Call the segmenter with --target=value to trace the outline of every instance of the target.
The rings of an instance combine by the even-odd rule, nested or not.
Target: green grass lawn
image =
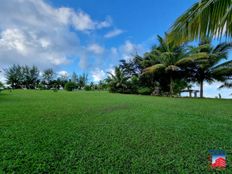
[[[58,173],[171,173],[208,173],[208,150],[215,149],[224,149],[227,153],[227,168],[224,173],[232,173],[232,151],[232,100],[201,99],[173,98],[142,96],[131,95],[111,94],[107,92],[78,92],[26,91],[6,91],[0,94],[0,169],[5,173]]]

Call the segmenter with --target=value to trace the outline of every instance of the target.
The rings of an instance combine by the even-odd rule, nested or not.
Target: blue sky
[[[21,64],[36,65],[42,70],[51,67],[56,71],[58,75],[71,75],[74,71],[79,74],[84,73],[88,73],[89,77],[89,81],[98,81],[106,77],[106,72],[111,71],[120,59],[128,59],[136,53],[142,54],[150,49],[156,42],[156,34],[163,35],[170,27],[177,17],[193,4],[197,0],[132,0],[80,0],[76,1],[72,0],[13,0],[1,2],[0,11],[0,60],[2,69],[14,63]],[[206,85],[206,95],[213,97],[219,93],[215,90],[219,84]],[[229,90],[223,90],[222,97],[229,97]],[[0,80],[4,80],[2,76],[1,73]]]

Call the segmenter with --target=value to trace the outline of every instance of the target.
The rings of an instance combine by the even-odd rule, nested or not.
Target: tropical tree
[[[71,77],[71,81],[75,83],[79,82],[78,81],[78,77],[76,73],[74,71]]]
[[[125,93],[127,88],[128,82],[129,77],[124,75],[126,74],[124,72],[121,67],[115,67],[114,72],[115,73],[108,72],[109,75],[107,79],[106,80],[109,86],[110,91],[113,92]]]
[[[0,84],[0,93],[2,89],[3,90],[4,89],[4,85],[1,81]]]
[[[171,28],[169,39],[181,43],[188,40],[201,39],[207,37],[214,37],[221,38],[224,36],[228,38],[232,38],[232,0],[200,0],[197,2],[190,8],[181,16],[177,19]]]
[[[51,88],[51,83],[54,78],[55,74],[53,70],[54,69],[49,68],[51,69],[46,69],[43,73],[42,78],[43,76],[43,82],[46,86],[48,90],[49,89]]]
[[[5,69],[5,73],[7,81],[7,84],[12,85],[10,86],[14,89],[23,87],[22,86],[23,78],[23,73],[22,69],[20,65],[15,65],[15,64],[9,67],[10,68]]]
[[[169,79],[169,89],[170,95],[174,95],[174,82],[178,76],[181,72],[181,68],[177,66],[178,61],[182,59],[185,55],[184,47],[183,45],[179,46],[177,46],[172,42],[167,42],[167,39],[162,37],[158,36],[158,40],[159,42],[158,46],[154,46],[150,56],[151,56],[154,64],[144,69],[143,75],[146,74],[155,74],[159,75],[166,74]]]
[[[26,65],[27,66],[22,66],[21,69],[22,69],[23,77],[22,77],[23,79],[22,82],[23,80],[22,84],[28,89],[34,89],[38,83],[39,81],[39,71],[37,67],[35,66],[30,67]]]
[[[88,81],[88,75],[84,73],[85,74],[80,75],[78,79],[78,83],[79,89],[83,89],[87,83]]]
[[[204,83],[206,80],[209,84],[215,81],[219,81],[223,82],[227,79],[232,75],[232,61],[225,61],[227,58],[228,54],[228,50],[232,47],[232,43],[221,43],[214,47],[209,39],[203,41],[196,47],[190,47],[189,56],[183,59],[176,63],[182,68],[186,70],[184,71],[188,74],[191,81],[196,82],[200,85],[200,97],[203,97],[203,89]],[[221,62],[224,60],[223,64]]]

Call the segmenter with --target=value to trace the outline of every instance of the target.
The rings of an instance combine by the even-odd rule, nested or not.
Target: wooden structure
[[[193,93],[195,98],[197,97],[197,93],[199,93],[199,90],[187,89],[184,90],[182,90],[181,93],[186,92],[190,93],[189,94],[189,98],[190,96],[191,98]]]

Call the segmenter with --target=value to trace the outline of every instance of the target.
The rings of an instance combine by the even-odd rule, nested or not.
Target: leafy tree
[[[232,38],[232,10],[231,3],[232,5],[232,0],[200,0],[197,2],[190,8],[181,16],[179,17],[171,28],[171,32],[169,37],[170,39],[180,43],[187,40],[200,39],[207,37],[215,37],[221,38],[224,36],[228,38]]]
[[[1,81],[0,84],[0,93],[2,89],[3,90],[4,89],[4,85]]]
[[[169,88],[170,96],[174,94],[174,83],[176,79],[181,72],[181,68],[176,64],[185,56],[184,47],[185,46],[177,46],[172,42],[167,42],[167,39],[162,37],[158,36],[159,45],[153,48],[152,52],[150,53],[152,57],[154,64],[144,69],[143,75],[144,74],[154,74],[158,75],[163,74],[168,77],[169,81]]]
[[[71,78],[71,80],[72,82],[77,83],[78,81],[78,77],[76,73],[74,71]]]
[[[5,69],[5,73],[7,81],[7,84],[11,85],[11,86],[13,89],[22,88],[23,76],[23,72],[21,66],[17,65],[16,65],[15,64],[11,66],[7,69]]]
[[[209,39],[206,39],[199,44],[199,46],[195,47],[190,47],[190,51],[189,56],[184,59],[180,60],[178,63],[178,65],[185,69],[186,74],[188,74],[190,79],[194,82],[197,82],[200,86],[200,97],[203,97],[203,87],[204,81],[206,81],[210,83],[215,81],[219,81],[223,82],[227,79],[232,75],[232,61],[225,61],[227,58],[228,54],[228,50],[232,47],[232,43],[221,43],[214,47]],[[221,62],[224,60],[223,64]]]
[[[66,83],[68,83],[68,79],[63,78],[59,77],[58,76],[57,80],[55,80],[56,85],[57,83],[57,88],[61,88],[60,87],[64,88]]]
[[[84,73],[85,74],[80,75],[78,81],[78,83],[79,89],[83,89],[87,83],[88,79],[88,75]]]
[[[72,91],[76,89],[77,88],[77,84],[73,82],[69,82],[65,84],[65,90],[70,91]]]
[[[35,88],[37,85],[39,81],[39,71],[37,67],[35,66],[30,67],[28,66],[25,66],[21,67],[23,74],[23,82],[22,82],[24,86],[28,89],[35,89]]]
[[[48,90],[49,89],[52,87],[51,84],[51,83],[54,78],[55,74],[53,70],[54,69],[49,68],[51,69],[46,69],[43,73],[42,78],[43,76],[43,82],[46,86]]]
[[[114,74],[109,72],[108,71],[109,77],[108,75],[107,81],[109,85],[110,92],[113,92],[126,93],[128,82],[129,77],[125,76],[124,71],[119,67],[115,67]]]
[[[106,80],[100,80],[98,84],[98,90],[106,90],[108,88]]]

